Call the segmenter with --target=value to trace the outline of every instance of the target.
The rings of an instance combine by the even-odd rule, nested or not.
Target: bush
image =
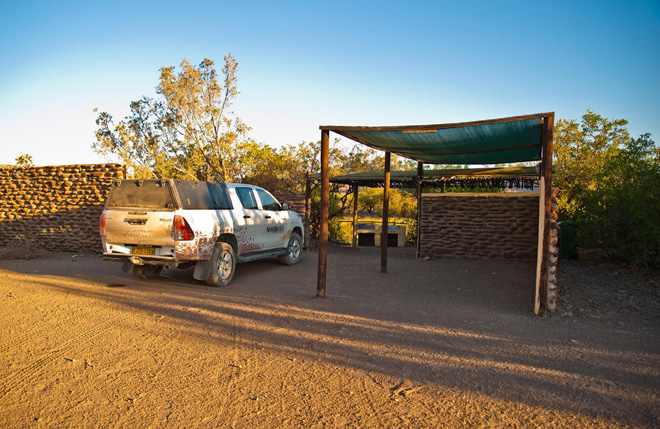
[[[411,218],[416,215],[417,205],[416,191],[404,189],[390,189],[390,199],[388,209],[390,216],[405,218]],[[383,206],[383,189],[379,188],[360,188],[358,199],[358,207],[360,212],[373,216],[382,216]]]
[[[555,129],[556,174],[553,182],[561,189],[558,198],[560,219],[577,221],[580,225],[578,243],[581,247],[601,249],[606,256],[639,266],[660,267],[660,152],[647,133],[636,139],[630,138],[626,129],[627,121],[623,120],[610,121],[589,111],[583,118],[581,126],[574,120],[568,121],[560,120]]]
[[[339,218],[336,217],[329,220],[328,225],[329,241],[335,243],[341,243],[343,244],[351,242],[352,226],[350,222],[344,222]]]
[[[605,162],[603,174],[599,176],[599,186],[585,192],[582,204],[584,209],[577,213],[577,220],[582,223],[582,242],[589,247],[601,247],[610,257],[640,266],[660,267],[660,163],[646,156],[653,143],[647,136],[643,136],[639,139],[631,142],[627,148]]]
[[[416,219],[405,219],[406,231],[406,244],[411,244],[415,245],[417,242],[417,227],[418,223]]]

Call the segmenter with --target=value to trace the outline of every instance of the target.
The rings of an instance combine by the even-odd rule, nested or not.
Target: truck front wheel
[[[209,276],[206,283],[212,286],[225,286],[229,284],[233,278],[235,272],[236,264],[235,256],[233,248],[230,244],[224,242],[220,242],[215,245],[211,258],[211,268]]]
[[[302,249],[301,242],[301,238],[298,233],[292,232],[290,238],[289,242],[286,249],[286,254],[279,256],[279,260],[281,264],[288,265],[295,265],[300,261]]]

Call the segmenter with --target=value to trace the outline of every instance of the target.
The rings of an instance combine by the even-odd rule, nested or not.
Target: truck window
[[[257,192],[261,201],[264,210],[271,210],[276,211],[281,209],[280,204],[271,196],[266,192],[257,188]]]
[[[163,180],[129,180],[115,181],[112,186],[106,203],[106,207],[111,208],[119,207],[124,208],[156,209],[175,209],[175,202],[170,187],[170,182]]]
[[[219,183],[200,181],[192,181],[176,180],[175,182],[181,204],[183,209],[233,209],[232,205],[227,194],[226,185],[223,183]]]
[[[245,209],[258,209],[255,197],[251,188],[243,187],[237,187],[236,190],[240,200],[242,204]]]

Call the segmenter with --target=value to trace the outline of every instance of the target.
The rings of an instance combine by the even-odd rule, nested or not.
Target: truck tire
[[[300,235],[292,231],[289,242],[286,249],[286,253],[278,257],[279,262],[285,265],[293,265],[297,264],[300,260],[302,252],[301,239]]]
[[[225,286],[229,284],[233,278],[236,266],[236,261],[233,247],[229,244],[224,242],[220,242],[215,244],[211,259],[211,268],[209,276],[206,281],[207,284],[213,286]]]
[[[132,271],[135,276],[141,279],[150,279],[157,278],[163,270],[163,265],[134,265]]]

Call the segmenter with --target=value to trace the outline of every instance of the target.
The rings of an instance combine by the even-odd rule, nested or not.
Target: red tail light
[[[174,237],[175,241],[189,241],[194,239],[195,237],[194,233],[190,226],[184,217],[176,215],[174,219]]]
[[[106,237],[106,217],[105,213],[102,213],[100,218],[99,221],[99,228],[100,236],[102,237]]]

